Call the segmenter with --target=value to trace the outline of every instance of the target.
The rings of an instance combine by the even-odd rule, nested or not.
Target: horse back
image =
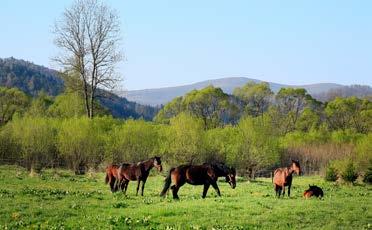
[[[185,174],[186,172],[186,181],[190,184],[196,185],[200,185],[205,184],[206,181],[216,180],[216,175],[212,167],[204,165],[196,165],[194,166],[190,166],[186,169]]]
[[[291,183],[292,178],[288,176],[289,174],[287,169],[285,168],[279,168],[274,171],[273,183],[279,186],[285,186]]]

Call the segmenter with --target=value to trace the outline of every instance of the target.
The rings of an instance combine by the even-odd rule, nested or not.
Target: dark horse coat
[[[303,195],[305,198],[309,198],[313,196],[321,198],[324,196],[323,190],[319,187],[315,185],[309,185],[309,189],[305,190]]]
[[[216,165],[206,164],[201,165],[182,165],[177,167],[170,170],[165,182],[163,190],[160,195],[165,196],[170,186],[172,190],[173,198],[178,200],[178,189],[186,183],[193,185],[204,185],[202,197],[205,198],[210,185],[214,188],[219,196],[221,195],[217,184],[217,180],[219,176],[225,176],[227,181],[230,183],[231,187],[235,188],[236,184],[235,179],[235,170],[227,167],[225,168],[221,168]],[[172,181],[174,185],[171,186]]]
[[[141,195],[143,196],[145,184],[147,179],[149,175],[150,170],[154,167],[156,167],[161,173],[162,169],[161,161],[160,157],[153,157],[146,161],[143,161],[135,164],[131,164],[125,163],[120,166],[118,170],[118,180],[120,183],[119,185],[124,192],[125,193],[126,193],[129,182],[130,181],[137,181],[137,186],[136,195],[138,195],[140,184],[142,181]]]

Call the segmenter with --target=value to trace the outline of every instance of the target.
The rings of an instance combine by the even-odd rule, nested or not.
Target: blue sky
[[[122,24],[123,50],[126,57],[124,62],[119,64],[119,70],[124,78],[120,88],[129,89],[138,89],[171,86],[191,83],[203,80],[225,77],[248,77],[285,84],[305,84],[323,82],[332,82],[344,84],[372,84],[372,1],[322,1],[244,1],[201,0],[175,1],[108,0],[108,4],[119,12]],[[0,57],[12,57],[20,58],[50,67],[57,67],[49,59],[58,53],[53,43],[52,25],[61,15],[65,7],[71,6],[71,1],[32,0],[2,0],[0,10]]]

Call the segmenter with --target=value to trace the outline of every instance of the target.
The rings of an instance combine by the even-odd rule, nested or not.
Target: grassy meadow
[[[372,229],[372,186],[363,184],[349,185],[342,185],[325,182],[320,176],[309,176],[295,177],[291,198],[275,199],[271,179],[259,178],[254,182],[238,180],[237,187],[234,191],[224,182],[219,182],[222,197],[217,197],[214,190],[210,189],[206,199],[201,198],[202,186],[184,185],[179,192],[180,200],[175,202],[170,196],[161,199],[158,195],[162,187],[164,177],[159,175],[152,176],[148,179],[145,190],[145,197],[135,196],[136,183],[130,182],[127,197],[120,193],[112,194],[104,183],[104,173],[89,173],[83,176],[77,176],[69,171],[61,170],[45,170],[39,175],[31,177],[23,168],[15,166],[0,166],[0,229],[142,229],[297,229]],[[325,193],[324,199],[303,199],[302,194],[310,182],[321,186]]]

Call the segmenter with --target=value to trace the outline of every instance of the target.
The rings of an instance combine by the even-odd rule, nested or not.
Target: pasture
[[[135,183],[130,181],[126,197],[121,193],[112,194],[104,181],[104,173],[89,173],[83,176],[75,176],[72,172],[63,170],[45,170],[39,175],[32,177],[22,168],[15,166],[0,166],[0,229],[74,229],[78,228],[95,229],[246,229],[370,229],[372,225],[372,186],[363,184],[349,185],[342,185],[325,182],[320,176],[311,176],[294,177],[291,198],[286,197],[277,200],[270,178],[259,178],[253,182],[239,179],[235,191],[226,183],[219,181],[222,197],[217,197],[215,191],[211,187],[205,200],[201,198],[202,186],[185,185],[179,191],[180,201],[174,201],[169,194],[167,198],[158,197],[163,185],[165,172],[161,177],[157,172],[149,178],[146,184],[144,197],[135,196]],[[308,184],[314,184],[321,186],[326,194],[322,201],[316,198],[305,200],[302,196],[303,191],[308,188]]]

